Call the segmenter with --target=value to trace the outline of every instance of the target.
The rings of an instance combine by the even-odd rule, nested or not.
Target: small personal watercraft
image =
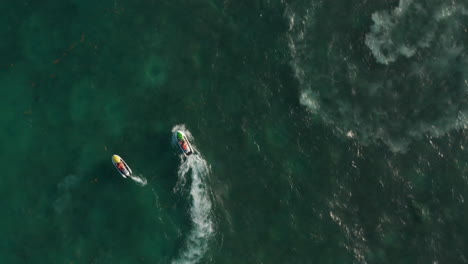
[[[174,139],[177,143],[183,154],[187,157],[192,154],[194,153],[193,149],[188,139],[182,131],[179,130],[174,132]]]
[[[120,156],[114,154],[112,157],[112,162],[118,171],[124,178],[129,177],[132,175],[132,171],[130,168]]]

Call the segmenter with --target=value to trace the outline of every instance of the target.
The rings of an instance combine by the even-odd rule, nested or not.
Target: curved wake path
[[[214,224],[212,218],[212,206],[209,194],[209,189],[205,182],[206,177],[209,175],[209,168],[205,160],[199,154],[193,154],[182,161],[178,171],[178,181],[174,190],[179,191],[185,184],[187,175],[191,174],[192,180],[190,188],[190,192],[191,204],[190,213],[193,225],[192,229],[186,239],[182,250],[179,254],[178,258],[172,261],[173,264],[181,264],[198,263],[202,258],[204,254],[208,249],[209,241],[214,232]],[[175,128],[179,130],[184,130],[185,135],[190,135],[185,129]]]

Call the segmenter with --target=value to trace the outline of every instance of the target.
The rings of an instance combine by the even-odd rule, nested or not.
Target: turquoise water
[[[468,69],[468,3],[458,0],[446,2],[427,0],[371,1],[356,0],[332,2],[315,0],[279,1],[67,1],[63,0],[0,2],[0,78],[3,93],[0,117],[2,183],[0,187],[1,221],[0,263],[412,263],[468,263],[467,195],[468,191],[467,113]],[[176,129],[184,130],[199,153],[185,160],[171,139]],[[109,158],[118,153],[131,166],[136,178],[124,179],[115,170]]]

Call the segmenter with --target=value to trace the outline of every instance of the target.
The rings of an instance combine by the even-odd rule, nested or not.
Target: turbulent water
[[[147,185],[147,179],[145,178],[141,175],[130,175],[132,176],[128,177],[140,185],[143,186]]]
[[[358,138],[363,144],[383,142],[394,152],[405,152],[412,141],[420,139],[426,135],[439,137],[454,129],[467,128],[466,96],[468,73],[468,60],[465,49],[468,41],[466,23],[468,14],[465,1],[450,1],[452,2],[400,0],[397,6],[383,7],[375,2],[375,7],[362,9],[364,4],[349,5],[351,15],[345,17],[336,24],[349,23],[350,27],[331,29],[329,34],[322,34],[328,26],[334,28],[335,24],[330,25],[323,25],[325,16],[332,17],[338,8],[320,1],[313,1],[305,10],[303,4],[291,6],[286,13],[290,22],[289,45],[293,57],[292,62],[295,73],[301,84],[301,93],[300,100],[313,114],[318,116],[345,135]],[[369,19],[369,15],[372,21],[364,26],[360,20]],[[356,16],[360,12],[367,12],[368,16]],[[313,45],[317,50],[310,50]],[[318,65],[313,62],[324,63]]]
[[[197,1],[58,0],[35,1],[0,2],[0,81],[2,85],[0,124],[2,183],[0,187],[1,219],[0,263],[161,263],[184,264],[207,263],[434,263],[468,263],[468,207],[465,199],[468,195],[468,56],[468,5],[467,1],[403,0],[383,1],[348,0],[334,1],[313,0]],[[185,158],[172,138],[175,130],[185,131],[197,153]],[[121,177],[109,160],[114,153],[122,156],[135,173],[131,179]]]
[[[187,177],[190,176],[191,184],[189,193],[191,201],[190,213],[193,227],[186,239],[183,251],[177,259],[172,262],[173,264],[195,263],[199,262],[202,258],[207,249],[209,241],[214,232],[214,224],[212,218],[212,206],[209,194],[209,188],[206,182],[209,175],[209,168],[206,162],[200,155],[200,153],[195,153],[185,158],[181,158],[181,164],[178,171],[178,180],[175,191],[181,192],[187,181]],[[191,133],[182,125],[177,125],[172,130],[173,133],[178,130],[183,131],[190,141],[194,141]]]

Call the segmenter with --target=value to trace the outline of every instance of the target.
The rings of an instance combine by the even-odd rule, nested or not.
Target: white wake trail
[[[141,175],[130,175],[132,176],[128,176],[128,177],[141,186],[142,186],[142,187],[147,185],[147,179]]]
[[[178,181],[173,191],[180,191],[185,185],[187,177],[191,175],[190,197],[191,203],[190,214],[193,226],[185,241],[184,245],[177,259],[172,261],[173,264],[181,264],[198,263],[202,258],[208,248],[209,242],[214,232],[214,223],[212,217],[212,204],[210,199],[209,190],[206,180],[209,175],[210,170],[205,160],[199,154],[194,154],[183,160],[178,171]],[[189,135],[190,133],[184,129],[184,134]]]

